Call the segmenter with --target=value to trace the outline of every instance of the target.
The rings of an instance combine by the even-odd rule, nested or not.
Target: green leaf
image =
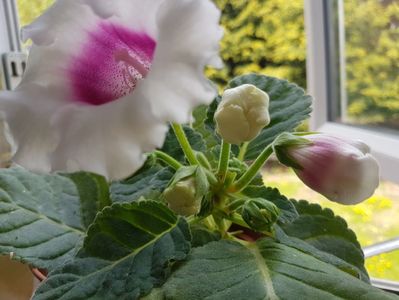
[[[170,128],[166,136],[164,144],[161,150],[171,156],[177,160],[181,162],[185,162],[185,158],[184,154],[174,133],[172,128]],[[204,144],[203,137],[198,133],[191,128],[187,126],[183,126],[184,131],[191,146],[193,150],[203,152],[206,150],[206,145]]]
[[[220,138],[215,132],[215,127],[216,129],[215,123],[214,116],[216,112],[218,106],[221,101],[221,96],[217,96],[211,103],[208,107],[208,108],[206,112],[206,117],[204,120],[204,124],[208,130],[212,132],[215,136],[217,140],[220,140]]]
[[[50,270],[63,262],[75,253],[75,248],[85,233],[85,228],[81,218],[81,206],[78,191],[73,181],[62,175],[38,175],[20,168],[0,170],[0,254],[6,254],[13,252],[15,259],[28,263],[34,266]]]
[[[293,221],[298,217],[298,213],[293,203],[279,192],[276,188],[265,187],[264,185],[251,185],[242,192],[246,196],[253,198],[263,198],[275,204],[280,210],[280,214],[278,218],[278,222],[282,224],[285,223],[289,223]]]
[[[113,182],[110,187],[111,198],[113,202],[130,202],[138,200],[141,197],[154,199],[158,197],[162,191],[166,188],[174,173],[172,169],[163,167],[156,163],[149,161],[136,173],[130,178],[120,181]]]
[[[250,142],[245,157],[247,160],[255,159],[260,153],[267,146],[280,134],[286,131],[292,131],[303,121],[308,118],[311,111],[311,106],[312,100],[311,96],[305,94],[304,90],[298,86],[285,80],[275,78],[262,75],[251,74],[234,78],[229,84],[230,88],[245,84],[253,84],[270,95],[270,104],[269,108],[271,120],[270,124],[264,128],[257,138]]]
[[[207,108],[201,117],[201,122],[194,123],[194,129],[198,131],[202,135],[204,142],[205,140],[206,145],[209,150],[220,144],[220,137],[216,134],[215,129],[214,115],[216,111],[218,105],[221,100],[221,98],[219,95]]]
[[[211,231],[206,227],[203,225],[199,224],[195,224],[190,226],[192,237],[192,247],[199,247],[204,245],[210,242],[217,241],[221,239],[221,235],[220,232],[216,231]]]
[[[213,242],[201,247],[194,249],[187,259],[171,276],[161,289],[154,290],[154,297],[149,296],[148,299],[198,300],[203,299],[249,299],[253,300],[274,299],[321,299],[325,300],[346,299],[351,300],[355,299],[370,300],[399,299],[395,296],[388,294],[341,271],[330,265],[296,249],[279,243],[266,237],[254,243],[249,243],[245,246],[237,242],[225,241]]]
[[[364,273],[364,271],[328,252],[322,251],[303,240],[299,239],[295,237],[288,236],[278,225],[274,227],[276,239],[281,243],[313,256],[316,258],[336,267],[341,270],[347,273],[368,283],[370,282],[367,273]]]
[[[77,187],[81,201],[81,210],[82,220],[86,229],[93,222],[96,215],[98,211],[102,210],[106,206],[112,205],[109,195],[109,187],[108,183],[104,177],[93,173],[85,172],[76,172],[78,173],[66,174],[61,174],[69,178],[74,182]]]
[[[194,121],[192,124],[192,128],[196,130],[200,128],[203,124],[207,116],[208,105],[199,105],[194,109],[192,114],[194,119]]]
[[[202,107],[194,112],[194,116],[196,120],[193,124],[193,128],[201,137],[206,147],[204,154],[207,158],[213,168],[217,168],[220,149],[221,139],[216,133],[215,129],[215,125],[213,117],[219,102],[221,98],[218,95],[210,105],[205,107],[205,109]]]
[[[297,219],[291,223],[282,224],[281,227],[287,235],[297,238],[306,242],[321,251],[329,253],[345,261],[360,271],[360,275],[362,280],[368,281],[367,271],[364,267],[364,256],[360,245],[354,232],[348,228],[346,221],[340,217],[334,215],[333,211],[329,209],[323,209],[317,204],[311,204],[303,200],[294,203],[299,215]]]
[[[49,299],[137,299],[149,293],[153,288],[161,285],[170,273],[173,262],[183,260],[190,250],[190,232],[187,222],[176,215],[162,203],[155,201],[140,201],[131,203],[117,204],[106,208],[98,214],[85,239],[82,251],[71,261],[49,274],[49,279],[37,290],[33,299],[40,300]]]

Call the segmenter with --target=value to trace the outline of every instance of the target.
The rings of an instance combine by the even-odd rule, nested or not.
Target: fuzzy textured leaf
[[[339,216],[335,216],[332,210],[328,209],[323,209],[317,204],[311,204],[306,201],[302,200],[293,202],[300,216],[291,223],[282,224],[281,227],[288,236],[294,237],[304,241],[321,251],[329,253],[345,261],[360,271],[359,273],[362,280],[368,281],[367,271],[364,267],[364,256],[360,245],[354,232],[348,228],[346,221]]]
[[[192,247],[197,247],[202,246],[210,242],[217,241],[221,239],[221,235],[220,232],[216,231],[212,231],[207,228],[203,225],[197,224],[195,224],[191,226],[190,227],[192,235]]]
[[[156,163],[149,161],[135,174],[130,178],[120,181],[113,182],[110,187],[111,198],[113,202],[130,202],[138,200],[141,197],[155,199],[164,190],[171,179],[174,173],[172,169],[164,167]]]
[[[193,249],[187,260],[172,275],[162,288],[154,291],[154,295],[146,299],[198,300],[205,299],[213,300],[220,299],[249,299],[253,300],[276,299],[321,299],[325,300],[348,299],[373,300],[398,299],[398,297],[384,292],[365,283],[314,257],[296,249],[267,238],[245,246],[237,242],[222,241],[210,243],[202,247]]]
[[[270,104],[269,108],[271,120],[270,124],[264,128],[257,138],[250,142],[245,157],[247,160],[255,159],[263,149],[271,143],[281,133],[287,131],[292,131],[303,121],[309,117],[311,110],[312,97],[305,94],[304,90],[298,86],[285,80],[275,78],[262,75],[251,74],[240,76],[234,79],[229,83],[229,87],[236,87],[243,84],[253,84],[270,95]]]
[[[154,201],[140,201],[131,203],[117,204],[106,208],[98,214],[84,241],[84,247],[74,259],[48,275],[49,279],[37,290],[33,299],[37,300],[64,299],[84,300],[89,299],[137,299],[147,294],[155,287],[162,285],[169,273],[174,261],[179,261],[184,259],[190,250],[190,232],[187,222],[176,215],[162,203]]]
[[[38,267],[50,270],[63,262],[75,253],[75,247],[83,237],[85,229],[81,216],[81,205],[78,190],[73,181],[62,175],[38,175],[20,168],[0,170],[0,254],[6,254],[13,252],[14,258]]]
[[[196,117],[196,121],[193,125],[193,128],[202,135],[204,141],[208,149],[211,149],[216,146],[220,144],[220,137],[216,134],[215,129],[214,114],[221,99],[220,95],[213,100],[210,105],[206,107],[206,110],[202,109],[193,116]]]
[[[93,173],[85,172],[75,172],[77,173],[66,174],[62,174],[71,179],[75,184],[78,190],[81,201],[81,208],[82,222],[87,229],[92,223],[98,211],[102,210],[106,206],[111,205],[111,201],[109,197],[109,187],[108,183],[104,177]]]

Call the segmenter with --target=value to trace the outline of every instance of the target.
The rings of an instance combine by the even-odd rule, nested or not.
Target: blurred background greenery
[[[399,0],[351,0],[345,2],[346,64],[348,103],[347,111],[348,117],[348,122],[353,123],[383,125],[390,128],[399,129],[399,4]]]
[[[306,84],[306,41],[304,27],[304,0],[213,0],[222,11],[222,24],[225,30],[225,35],[221,45],[221,52],[226,66],[221,70],[207,69],[209,75],[222,89],[231,77],[251,72],[255,72],[290,80],[305,88]],[[393,128],[399,129],[399,0],[345,0],[346,58],[346,65],[348,104],[347,108],[348,122],[360,124],[380,124]],[[361,244],[365,246],[394,237],[399,236],[399,226],[397,221],[399,216],[399,186],[389,182],[382,182],[375,195],[363,203],[355,206],[341,206],[331,202],[304,186],[291,171],[281,167],[274,167],[265,173],[264,178],[267,185],[277,187],[289,197],[308,200],[331,208],[339,215],[345,218],[351,227],[357,234]],[[377,277],[399,280],[399,251],[367,259],[367,267],[371,275]],[[21,25],[27,25],[54,1],[50,0],[17,0],[19,10]]]

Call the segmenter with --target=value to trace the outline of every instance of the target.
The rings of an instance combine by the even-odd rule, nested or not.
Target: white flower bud
[[[166,189],[164,193],[164,197],[170,208],[170,209],[180,215],[187,216],[196,214],[199,212],[201,205],[201,198],[196,196],[196,185],[195,178],[191,177],[190,178],[177,182],[176,184]]]
[[[294,143],[289,140],[286,144],[277,142],[275,149],[276,154],[280,161],[288,166],[292,167],[298,176],[307,186],[320,193],[330,200],[336,202],[347,205],[356,204],[370,197],[378,186],[379,182],[379,167],[377,162],[373,156],[369,153],[370,149],[367,145],[359,141],[353,141],[325,134],[312,134],[304,137],[312,143]]]
[[[169,208],[179,215],[188,216],[198,214],[201,209],[201,205],[204,198],[209,191],[209,184],[205,173],[202,167],[198,166],[181,167],[175,174],[167,189],[165,189],[164,194],[165,201],[168,203]]]
[[[250,84],[245,84],[231,89],[227,89],[222,95],[222,99],[215,113],[216,129],[219,135],[227,142],[233,144],[240,144],[244,142],[250,141],[256,137],[264,127],[270,123],[269,108],[269,97],[267,93]]]

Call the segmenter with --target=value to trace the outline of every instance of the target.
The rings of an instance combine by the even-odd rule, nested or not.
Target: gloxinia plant
[[[41,269],[45,278],[33,296],[33,300],[56,299],[167,299],[184,300],[219,299],[398,299],[392,295],[371,286],[364,264],[364,256],[356,237],[344,220],[318,205],[287,198],[276,189],[264,185],[260,171],[273,153],[284,164],[292,168],[307,185],[334,201],[346,204],[357,203],[372,194],[378,183],[378,166],[363,144],[325,135],[295,132],[295,128],[310,115],[311,98],[300,87],[287,81],[262,75],[252,74],[232,79],[220,98],[201,72],[206,64],[218,64],[217,47],[222,33],[218,24],[219,12],[209,0],[161,0],[147,1],[125,0],[58,0],[50,9],[24,30],[23,36],[33,41],[26,74],[16,91],[0,93],[0,106],[12,137],[14,167],[0,171],[0,253]],[[343,166],[351,166],[350,172],[343,172]]]

